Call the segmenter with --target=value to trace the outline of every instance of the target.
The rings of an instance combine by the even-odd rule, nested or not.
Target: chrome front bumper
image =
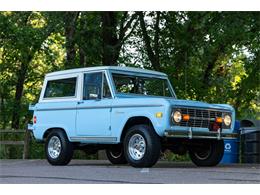
[[[197,139],[231,139],[235,139],[239,136],[238,135],[237,133],[224,133],[220,132],[220,130],[216,132],[200,132],[192,131],[191,129],[187,131],[173,130],[166,130],[164,134],[166,136],[164,137],[180,138]]]

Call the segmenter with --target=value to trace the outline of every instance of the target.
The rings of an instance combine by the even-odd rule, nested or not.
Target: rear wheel
[[[50,164],[55,165],[67,165],[70,161],[72,159],[73,153],[73,144],[70,142],[69,141],[66,135],[63,131],[59,130],[53,130],[48,136],[45,145],[45,154],[47,159]]]
[[[160,155],[161,147],[160,139],[159,137],[150,126],[144,125],[138,125],[131,127],[128,131],[124,139],[124,151],[127,162],[134,167],[150,167],[154,165],[158,160]]]
[[[221,160],[223,156],[224,152],[224,144],[223,140],[200,140],[202,141],[197,141],[194,146],[190,147],[189,151],[189,155],[193,163],[197,165],[198,166],[216,166]]]
[[[113,164],[127,164],[126,158],[125,158],[123,146],[120,144],[118,145],[114,145],[107,149],[106,150],[106,154],[109,161]]]

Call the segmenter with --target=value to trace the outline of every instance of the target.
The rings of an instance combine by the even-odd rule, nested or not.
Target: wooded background
[[[260,86],[259,78],[260,16],[260,12],[0,12],[0,129],[10,128],[21,129],[26,127],[32,116],[28,110],[28,105],[37,102],[45,74],[54,71],[73,68],[106,65],[122,65],[157,70],[167,73],[179,98],[204,101],[212,103],[228,103],[235,107],[237,114],[237,118],[260,118],[259,114]]]

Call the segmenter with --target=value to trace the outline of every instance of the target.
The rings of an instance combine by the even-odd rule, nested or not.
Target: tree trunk
[[[115,65],[117,61],[118,56],[116,56],[116,54],[117,52],[115,47],[118,43],[117,35],[116,33],[117,23],[117,19],[116,12],[102,12],[102,39],[103,45],[102,43],[103,51],[102,64],[105,65]]]
[[[116,64],[119,57],[122,46],[124,42],[132,33],[136,26],[137,22],[132,26],[134,27],[131,26],[136,18],[137,18],[137,14],[136,13],[131,15],[130,19],[127,19],[129,15],[128,16],[128,12],[124,12],[122,16],[119,21],[119,17],[121,13],[115,12],[102,12],[101,16],[102,22],[102,49],[103,47],[102,55],[102,63],[105,65],[114,65]],[[127,35],[126,32],[131,28],[130,32]],[[119,30],[117,29],[119,26]]]
[[[142,31],[143,39],[144,41],[147,54],[153,68],[158,71],[160,70],[159,53],[159,28],[160,12],[157,12],[157,16],[155,26],[154,28],[155,32],[155,36],[153,41],[155,42],[154,45],[154,49],[152,48],[151,41],[152,41],[148,34],[145,23],[144,16],[143,12],[138,12],[140,22],[140,26]]]
[[[210,75],[215,66],[215,65],[219,58],[224,52],[225,47],[223,45],[219,45],[211,54],[210,56],[211,56],[204,74],[203,78],[203,82],[205,86],[209,86],[210,79]]]
[[[81,67],[86,67],[86,56],[84,51],[80,46],[79,51],[79,62]]]
[[[159,24],[160,22],[160,15],[161,13],[157,11],[156,13],[157,17],[156,18],[156,22],[154,28],[155,32],[154,43],[154,47],[155,59],[158,66],[160,65],[159,58],[159,52],[160,54],[159,47],[159,42],[160,36],[159,38],[160,32]]]
[[[2,129],[5,129],[6,127],[7,119],[6,121],[7,116],[6,118],[7,114],[5,108],[5,99],[4,95],[1,94],[0,97],[1,101],[0,105],[1,103],[0,108],[0,121],[1,119],[3,123],[2,124]]]
[[[75,58],[76,54],[75,41],[75,37],[76,29],[77,19],[79,15],[79,12],[67,12],[66,11],[64,20],[65,28],[65,32],[66,44],[65,42],[66,50],[66,57],[65,68],[70,68],[75,66]]]
[[[24,82],[26,77],[27,69],[27,64],[23,63],[21,63],[21,67],[17,75],[18,77],[16,85],[15,99],[14,101],[12,117],[12,123],[11,127],[15,129],[18,129],[20,124],[20,118],[19,113],[21,109],[21,99],[23,94]]]
[[[78,24],[77,35],[79,36],[77,40],[78,50],[79,48],[79,62],[80,67],[86,67],[88,66],[87,61],[87,53],[86,48],[89,47],[89,44],[87,44],[88,40],[92,38],[89,37],[88,28],[88,21],[86,16],[89,14],[85,12],[81,12],[80,15],[81,16],[78,20]],[[95,25],[97,25],[96,23]]]

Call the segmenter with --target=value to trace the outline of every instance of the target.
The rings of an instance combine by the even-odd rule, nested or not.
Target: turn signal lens
[[[218,123],[222,123],[222,118],[221,117],[217,117],[215,121]]]
[[[184,114],[182,118],[183,118],[184,121],[188,121],[190,118],[191,117],[187,114]]]
[[[154,115],[158,118],[162,118],[163,117],[163,113],[162,112],[158,112]]]

